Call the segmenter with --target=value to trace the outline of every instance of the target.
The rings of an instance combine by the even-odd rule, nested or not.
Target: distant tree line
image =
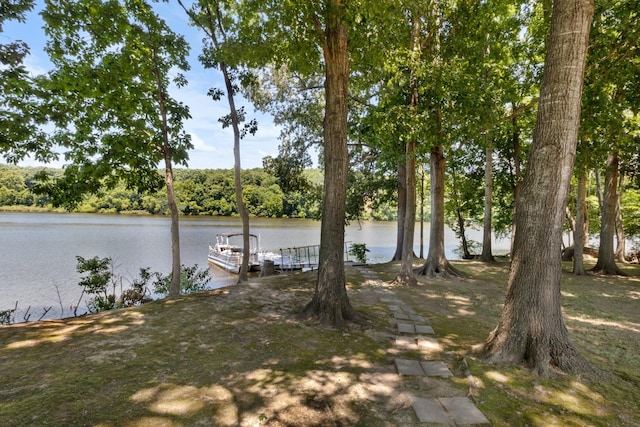
[[[315,169],[305,169],[303,176],[305,184],[302,188],[285,192],[278,183],[278,178],[261,168],[243,170],[242,176],[244,200],[251,216],[264,217],[318,218],[320,210],[322,187],[322,171]],[[178,206],[182,215],[236,216],[237,210],[234,193],[235,189],[232,169],[199,170],[193,169],[176,169],[175,174],[175,187]],[[97,194],[86,196],[73,211],[84,213],[167,214],[168,210],[166,195],[162,191],[154,192],[140,192],[130,189],[123,182],[111,189],[104,189]],[[54,210],[51,199],[48,195],[34,193],[37,173],[45,173],[54,176],[63,174],[61,169],[19,167],[7,165],[0,165],[0,210]],[[357,211],[353,216],[361,219],[394,220],[395,208],[392,201],[386,201]]]

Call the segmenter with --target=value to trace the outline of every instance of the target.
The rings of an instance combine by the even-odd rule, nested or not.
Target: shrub
[[[358,262],[367,264],[366,263],[367,261],[367,257],[366,253],[370,250],[366,248],[366,244],[362,243],[355,243],[353,244],[352,244],[348,252],[349,254],[354,256]]]
[[[207,289],[210,278],[208,270],[203,269],[199,269],[197,264],[190,267],[183,265],[181,267],[180,294],[188,294],[202,291]],[[172,276],[172,274],[164,275],[160,273],[154,273],[156,279],[153,283],[155,293],[163,297],[168,295]]]

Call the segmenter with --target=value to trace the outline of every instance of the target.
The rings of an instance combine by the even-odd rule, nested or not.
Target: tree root
[[[344,302],[336,301],[332,303],[322,303],[316,293],[313,298],[304,308],[300,314],[300,320],[315,320],[324,325],[332,327],[341,330],[348,330],[348,322],[356,320],[357,314],[348,301]]]
[[[446,259],[439,261],[427,259],[424,265],[413,271],[417,274],[426,276],[430,278],[443,277],[445,278],[450,277],[468,277],[465,273],[457,269]]]
[[[391,283],[392,285],[397,286],[409,286],[407,287],[416,286],[417,284],[417,280],[414,274],[408,273],[404,273],[400,272],[394,279]]]
[[[612,268],[600,267],[596,264],[593,268],[588,271],[590,272],[597,275],[614,275],[626,277],[628,275],[623,271],[616,265]]]

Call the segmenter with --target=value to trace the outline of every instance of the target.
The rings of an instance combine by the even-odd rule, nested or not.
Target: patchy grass
[[[456,376],[446,380],[402,380],[394,372],[394,357],[426,357],[418,352],[401,352],[393,348],[394,329],[388,308],[378,297],[390,284],[364,279],[355,268],[347,268],[349,297],[362,317],[347,333],[296,320],[296,314],[312,296],[315,273],[301,273],[254,280],[247,284],[84,317],[0,327],[0,425],[183,426],[191,425],[242,426],[322,426],[326,425],[395,426],[419,425],[405,397],[414,390],[435,397],[472,394],[483,412],[495,426],[640,425],[640,369],[636,359],[640,349],[640,266],[624,266],[630,277],[612,278],[596,276],[574,277],[566,271],[563,286],[564,317],[576,346],[596,366],[617,376],[596,383],[574,376],[559,376],[543,380],[532,377],[524,367],[488,365],[469,355],[470,347],[483,341],[499,320],[506,284],[507,264],[486,265],[478,262],[459,262],[454,265],[469,274],[469,279],[421,279],[415,288],[394,288],[395,294],[422,315],[429,317],[443,348],[431,355],[445,360]],[[395,263],[369,266],[389,283],[400,268]]]

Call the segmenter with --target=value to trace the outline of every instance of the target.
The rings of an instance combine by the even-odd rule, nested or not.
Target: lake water
[[[77,285],[80,276],[76,271],[76,256],[89,257],[113,257],[117,268],[116,273],[127,278],[137,277],[140,267],[150,267],[151,271],[169,273],[171,269],[171,256],[170,221],[168,217],[82,214],[26,213],[0,213],[0,310],[12,309],[18,301],[17,322],[23,321],[25,311],[30,307],[31,320],[37,320],[43,312],[43,307],[53,307],[45,318],[53,318],[72,315],[69,307],[78,303],[82,288]],[[180,223],[182,264],[189,266],[196,264],[203,268],[208,268],[212,277],[211,288],[234,284],[238,277],[214,266],[209,267],[207,261],[208,246],[214,244],[216,233],[241,230],[241,219],[226,217],[183,217]],[[261,249],[268,250],[320,244],[320,222],[312,220],[252,218],[250,222],[252,233],[260,235]],[[369,250],[368,259],[370,263],[387,262],[395,251],[396,223],[364,221],[347,226],[345,240],[355,243],[365,243]],[[460,245],[452,231],[447,229],[445,244],[448,258],[455,259],[454,249]],[[419,227],[416,227],[416,253],[419,253]],[[86,304],[83,300],[79,306],[78,313],[86,312]],[[425,245],[428,245],[428,224],[425,224]],[[471,239],[482,240],[476,230]]]

